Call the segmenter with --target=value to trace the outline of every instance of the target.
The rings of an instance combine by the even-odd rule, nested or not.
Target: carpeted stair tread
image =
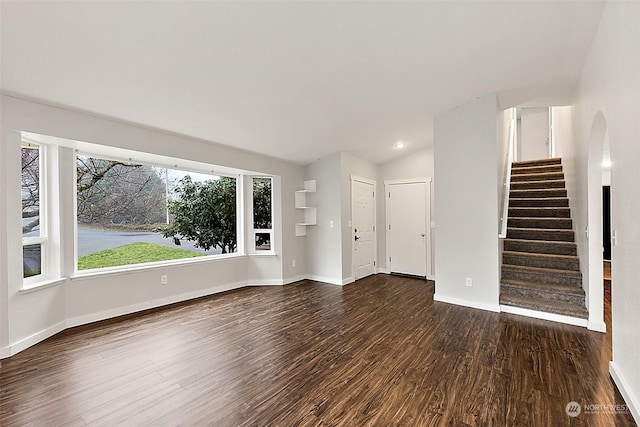
[[[562,178],[562,180],[555,180],[543,181],[539,180],[529,181],[520,181],[511,183],[511,190],[536,189],[545,189],[558,188],[565,189],[565,182]]]
[[[509,217],[535,217],[558,218],[570,218],[570,208],[566,207],[542,207],[539,206],[535,207],[509,207],[508,212]]]
[[[515,228],[553,229],[570,230],[572,229],[572,218],[551,218],[529,217],[509,217],[507,223],[508,227]]]
[[[562,302],[542,301],[542,300],[519,297],[511,295],[500,295],[500,304],[551,313],[584,319],[588,319],[588,312],[586,308]]]
[[[558,164],[559,165],[546,165],[530,167],[512,167],[512,176],[521,175],[543,173],[562,172],[562,165]]]
[[[511,181],[514,182],[542,181],[563,180],[564,178],[564,174],[561,170],[556,172],[545,172],[524,174],[519,174],[513,175]]]
[[[533,253],[504,250],[503,253],[503,262],[509,265],[518,265],[541,268],[574,271],[579,271],[579,260],[578,256],[538,253]]]
[[[503,245],[500,299],[501,304],[581,318],[585,318],[589,315],[585,305],[585,293],[582,287],[582,278],[566,185],[561,159],[555,158],[512,163],[507,224],[507,236]]]
[[[508,227],[507,232],[507,238],[526,240],[542,240],[557,241],[574,242],[574,231],[566,229],[561,230],[553,229],[525,228],[515,227]]]
[[[513,162],[512,165],[514,167],[527,167],[545,165],[561,165],[561,158],[547,158],[545,159],[540,159],[520,161]]]
[[[502,273],[501,280],[513,280],[543,283],[578,287],[582,287],[582,276],[580,271],[537,267],[510,264],[502,262]]]
[[[566,189],[560,188],[554,188],[548,189],[510,189],[510,198],[567,198],[567,193]]]
[[[584,288],[571,286],[562,285],[558,285],[536,282],[532,282],[513,280],[507,280],[501,280],[501,285],[534,289],[539,289],[552,292],[562,292],[567,293],[573,295],[581,296],[585,296]]]
[[[511,197],[509,200],[509,206],[512,207],[569,207],[569,202],[568,198],[564,197],[552,197],[546,198],[542,197],[532,198],[517,198]]]
[[[577,246],[575,242],[540,240],[532,240],[507,238],[504,241],[504,250],[517,252],[540,253],[577,256]]]
[[[561,302],[581,307],[585,306],[586,295],[583,289],[579,287],[532,282],[509,280],[503,280],[501,283],[501,295],[505,295],[526,298],[533,300],[539,299],[545,301],[554,301]]]
[[[577,271],[573,270],[553,269],[536,267],[516,265],[507,264],[503,264],[503,268],[526,272],[546,274],[555,274],[561,276],[581,278],[581,274],[579,270]]]

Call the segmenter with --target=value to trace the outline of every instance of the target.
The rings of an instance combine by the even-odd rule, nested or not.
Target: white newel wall
[[[498,178],[497,125],[497,108],[496,95],[492,94],[477,99],[452,111],[437,116],[434,123],[435,195],[435,216],[437,237],[435,251],[436,300],[499,312],[498,211],[497,182]],[[472,287],[466,286],[466,278],[472,278]]]

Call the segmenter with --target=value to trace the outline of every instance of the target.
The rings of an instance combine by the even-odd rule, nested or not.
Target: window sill
[[[52,287],[65,283],[68,280],[65,278],[54,279],[50,280],[42,281],[32,285],[24,286],[19,290],[19,294],[26,294]]]
[[[245,257],[245,254],[235,253],[233,254],[219,255],[214,257],[194,258],[175,261],[171,261],[134,265],[136,264],[120,267],[116,267],[100,269],[96,269],[79,271],[70,278],[72,281],[83,280],[99,277],[123,275],[138,272],[176,267],[186,266],[194,264],[207,263],[212,263],[241,258]]]
[[[270,252],[266,251],[264,252],[260,252],[250,253],[249,256],[252,257],[277,257],[277,254],[274,252]]]

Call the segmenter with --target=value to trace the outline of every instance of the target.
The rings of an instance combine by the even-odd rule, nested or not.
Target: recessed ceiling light
[[[401,141],[399,141],[395,143],[393,147],[396,149],[401,149],[406,147],[406,143]]]

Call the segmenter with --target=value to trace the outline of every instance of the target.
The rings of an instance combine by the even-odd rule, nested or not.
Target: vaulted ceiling
[[[304,164],[339,150],[379,163],[433,144],[432,117],[483,95],[497,91],[502,108],[518,105],[569,105],[602,11],[602,2],[559,1],[465,2],[344,1],[290,2],[170,2],[88,1],[50,2],[1,1],[1,85],[3,92],[258,152]],[[408,143],[404,152],[391,148],[399,139]]]

